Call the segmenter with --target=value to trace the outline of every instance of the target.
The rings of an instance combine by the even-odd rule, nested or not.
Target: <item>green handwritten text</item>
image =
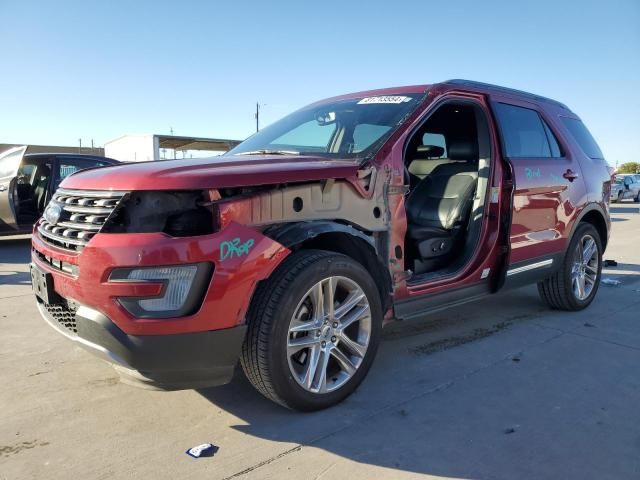
[[[233,258],[234,256],[239,257],[247,255],[255,243],[253,239],[250,239],[241,244],[241,241],[239,237],[237,237],[229,241],[225,241],[221,243],[220,248],[220,261],[223,261],[227,259]]]

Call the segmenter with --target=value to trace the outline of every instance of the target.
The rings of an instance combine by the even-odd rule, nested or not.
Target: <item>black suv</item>
[[[33,225],[42,214],[46,205],[62,180],[71,174],[81,170],[118,164],[117,160],[95,155],[58,153],[54,154],[41,153],[35,154],[25,154],[27,147],[23,146],[10,149],[0,154],[0,235],[12,235],[24,233],[31,233]]]

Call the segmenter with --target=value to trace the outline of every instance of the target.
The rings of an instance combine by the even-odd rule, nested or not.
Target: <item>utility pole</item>
[[[92,137],[91,142],[91,153],[94,153],[94,140]]]
[[[170,135],[173,136],[173,129],[174,128],[170,127]]]
[[[260,106],[259,102],[256,102],[256,110],[255,114],[256,126],[256,132],[260,131],[259,130],[259,114]]]
[[[82,153],[82,140],[81,138],[77,139],[79,140],[79,153]]]

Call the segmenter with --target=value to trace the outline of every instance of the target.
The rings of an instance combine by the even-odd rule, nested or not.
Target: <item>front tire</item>
[[[600,283],[602,264],[602,245],[600,237],[594,226],[587,223],[579,225],[571,240],[560,269],[553,275],[538,284],[538,290],[541,297],[551,308],[569,311],[578,311],[587,307],[593,300],[597,292]]]
[[[362,265],[344,255],[318,250],[302,250],[288,257],[268,280],[258,287],[248,313],[248,334],[242,349],[241,364],[248,379],[261,394],[273,401],[291,409],[306,411],[318,410],[336,404],[351,394],[365,377],[372,364],[378,345],[383,316],[380,296],[376,284]]]

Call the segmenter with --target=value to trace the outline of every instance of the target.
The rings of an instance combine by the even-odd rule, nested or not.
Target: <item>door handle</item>
[[[568,169],[563,175],[563,177],[571,182],[572,182],[579,177],[579,175],[571,170],[572,169]]]

